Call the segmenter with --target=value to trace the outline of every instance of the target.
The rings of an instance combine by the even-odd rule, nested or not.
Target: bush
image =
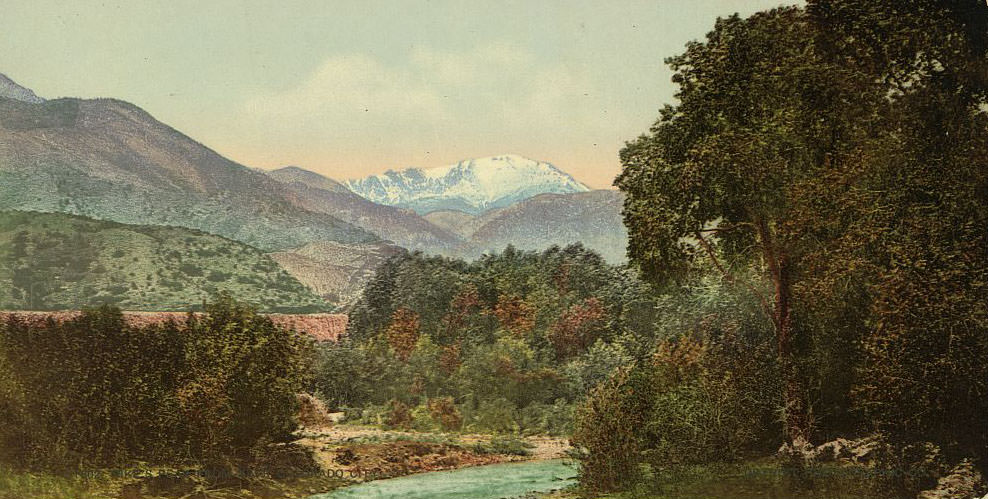
[[[516,419],[516,414],[517,410],[516,406],[506,399],[501,398],[489,401],[482,401],[472,416],[471,422],[468,426],[470,430],[475,431],[499,433],[517,433],[519,429]]]
[[[610,380],[595,389],[577,412],[574,434],[571,439],[572,445],[585,452],[581,462],[580,483],[590,491],[609,491],[621,489],[635,482],[639,477],[639,465],[641,461],[641,445],[639,431],[644,424],[651,397],[647,394],[648,380],[642,369],[632,367],[619,370]]]
[[[462,424],[462,417],[458,410],[455,406],[451,397],[436,398],[429,399],[427,403],[427,407],[431,418],[438,423],[443,430],[450,431],[458,430]]]
[[[413,420],[411,408],[409,406],[398,400],[393,399],[388,406],[388,410],[385,421],[385,425],[389,427],[396,428],[407,429],[411,427]]]
[[[747,347],[728,334],[715,342],[683,338],[658,344],[652,359],[628,369],[621,369],[605,383],[596,389],[577,412],[573,443],[586,451],[581,473],[581,483],[605,491],[621,489],[639,480],[639,470],[644,463],[655,469],[676,465],[729,461],[773,450],[779,430],[776,418],[778,384],[771,349],[757,344]]]
[[[250,462],[252,448],[260,442],[283,442],[295,428],[296,394],[301,391],[309,355],[309,339],[274,326],[270,320],[226,297],[206,307],[206,315],[180,326],[173,323],[144,327],[128,326],[119,310],[107,307],[84,311],[80,317],[59,323],[52,320],[37,326],[12,320],[0,327],[0,461],[14,465],[50,469],[124,465],[137,460],[149,463],[170,463],[192,459],[208,465]]]

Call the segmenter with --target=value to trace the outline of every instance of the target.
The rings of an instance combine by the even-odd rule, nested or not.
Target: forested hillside
[[[258,249],[225,238],[187,229],[171,227],[127,225],[68,215],[27,212],[0,212],[0,309],[77,309],[81,307],[111,304],[130,310],[166,310],[185,311],[221,292],[232,293],[266,311],[313,312],[331,309],[332,305],[316,295],[280,268],[276,262]]]

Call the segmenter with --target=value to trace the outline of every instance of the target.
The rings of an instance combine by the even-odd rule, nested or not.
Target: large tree
[[[988,353],[988,95],[988,6],[972,0],[811,0],[807,9],[778,9],[746,18],[721,19],[703,43],[690,43],[685,54],[669,60],[680,88],[678,105],[666,107],[650,134],[628,145],[621,154],[624,170],[616,184],[628,194],[624,213],[631,237],[630,258],[656,280],[687,275],[705,258],[730,281],[759,297],[775,328],[783,376],[786,438],[791,444],[808,438],[811,425],[805,381],[798,366],[831,361],[844,372],[840,380],[820,379],[814,397],[829,409],[832,420],[860,410],[876,428],[903,440],[928,438],[966,452],[985,453],[988,373],[982,360]],[[744,283],[739,267],[753,268],[763,278]],[[821,345],[832,351],[818,356]]]
[[[758,296],[776,332],[778,356],[784,378],[783,396],[786,440],[797,445],[808,441],[811,423],[806,391],[794,354],[802,330],[793,286],[801,277],[803,257],[812,245],[798,236],[806,190],[832,168],[853,128],[848,125],[863,107],[853,102],[845,88],[858,84],[854,74],[820,56],[813,42],[812,27],[803,9],[785,7],[742,19],[737,16],[719,20],[705,42],[690,43],[685,53],[667,61],[675,71],[674,82],[679,84],[678,105],[666,107],[649,134],[629,144],[620,154],[624,169],[615,184],[628,194],[623,214],[631,237],[629,257],[655,280],[686,276],[697,267],[697,259],[707,259],[730,281]],[[753,264],[762,278],[752,282],[740,281],[734,269]]]
[[[816,190],[816,217],[804,227],[805,237],[821,242],[812,259],[816,261],[810,281],[815,297],[839,300],[827,290],[845,292],[851,282],[868,297],[862,308],[864,360],[854,391],[854,402],[876,429],[903,443],[930,439],[960,456],[988,457],[988,313],[988,41],[988,7],[980,0],[811,0],[807,9],[830,61],[870,75],[885,97],[873,112],[869,133],[842,160],[844,167],[828,176],[826,183]]]

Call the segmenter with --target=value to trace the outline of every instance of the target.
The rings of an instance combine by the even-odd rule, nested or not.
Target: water
[[[372,481],[313,496],[308,499],[373,498],[453,498],[494,499],[518,497],[533,492],[547,492],[563,488],[576,483],[577,467],[574,462],[562,460],[551,460],[514,463],[509,463],[472,467],[455,470],[425,473],[390,479]]]

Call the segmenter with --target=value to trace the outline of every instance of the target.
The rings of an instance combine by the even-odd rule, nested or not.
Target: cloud
[[[418,47],[411,50],[406,61],[388,62],[362,54],[335,55],[327,59],[309,76],[290,89],[255,96],[246,102],[247,116],[272,132],[273,139],[302,146],[316,140],[340,149],[379,145],[394,148],[432,149],[451,146],[509,152],[539,143],[565,144],[592,141],[596,134],[606,133],[609,112],[606,99],[583,68],[538,60],[532,53],[510,42],[499,42],[457,51]]]

